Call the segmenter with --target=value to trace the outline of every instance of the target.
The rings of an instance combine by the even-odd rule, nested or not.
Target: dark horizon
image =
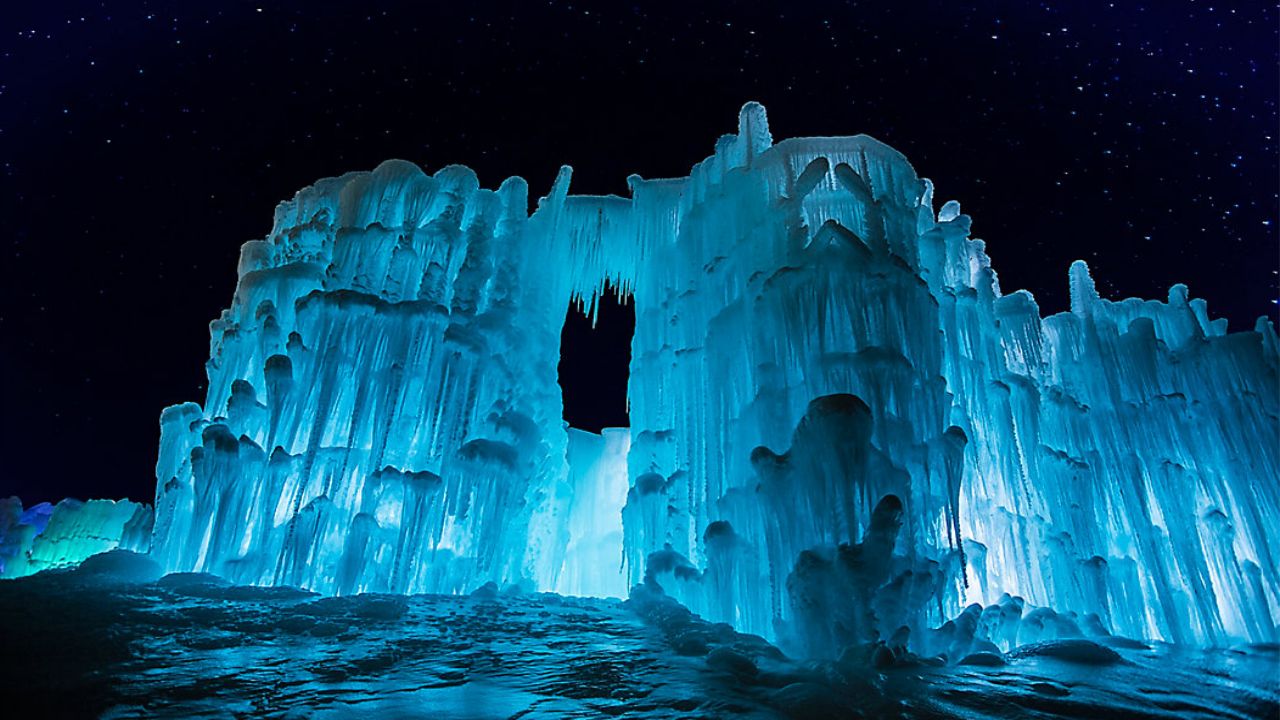
[[[209,323],[231,299],[240,244],[267,235],[274,206],[315,181],[402,156],[432,171],[450,163],[469,164],[488,188],[512,174],[527,178],[533,198],[545,193],[561,164],[574,166],[572,193],[626,194],[626,176],[677,177],[711,153],[716,137],[734,131],[738,107],[752,99],[767,106],[774,138],[867,133],[897,148],[936,186],[936,204],[956,198],[986,243],[1004,292],[1030,289],[1045,315],[1066,309],[1068,264],[1087,259],[1103,296],[1165,299],[1169,286],[1183,282],[1235,331],[1250,330],[1256,316],[1276,317],[1280,164],[1277,159],[1278,52],[1276,7],[1251,3],[1162,3],[1149,6],[1018,3],[997,10],[960,8],[941,1],[906,7],[888,3],[815,3],[808,6],[663,3],[599,8],[557,3],[422,8],[402,1],[372,10],[285,2],[218,8],[172,2],[104,4],[85,2],[7,8],[8,29],[0,38],[0,127],[7,268],[0,306],[0,450],[6,459],[0,496],[19,495],[27,505],[73,496],[152,500],[159,413],[168,404],[203,400]],[[563,336],[566,419],[588,429],[614,424],[625,405],[627,309],[606,303],[597,331],[570,316]]]

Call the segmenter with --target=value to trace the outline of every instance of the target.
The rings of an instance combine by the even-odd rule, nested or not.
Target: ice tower
[[[898,152],[867,136],[773,141],[763,107],[751,102],[710,156],[681,179],[629,179],[631,198],[570,195],[567,166],[531,215],[522,178],[485,190],[468,168],[453,165],[430,175],[403,160],[320,182],[279,206],[269,238],[244,245],[232,306],[211,326],[208,396],[163,413],[153,554],[170,571],[209,571],[242,583],[298,585],[324,592],[464,592],[488,581],[563,592],[618,594],[646,579],[707,616],[826,655],[832,627],[856,640],[938,625],[973,602],[1053,608],[1123,634],[1183,641],[1274,640],[1280,614],[1277,337],[1270,321],[1233,335],[1180,285],[1163,302],[1101,299],[1083,262],[1070,268],[1071,311],[1043,319],[1028,292],[1002,293],[982,242],[969,238],[970,220],[953,200],[934,212],[933,189]],[[592,303],[608,283],[632,297],[637,319],[628,392],[632,426],[596,436],[565,428],[556,371],[560,328],[570,302]]]

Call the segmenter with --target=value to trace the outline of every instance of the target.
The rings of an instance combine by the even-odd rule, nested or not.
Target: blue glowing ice
[[[55,506],[45,502],[25,509],[17,497],[0,499],[0,578],[17,578],[45,570],[73,566],[96,554],[119,548],[132,551],[145,550],[150,546],[153,516],[150,507],[128,501],[64,499]]]
[[[867,136],[772,141],[763,107],[748,103],[732,133],[684,179],[629,179],[631,198],[570,195],[567,166],[530,215],[525,181],[515,177],[488,191],[466,167],[450,166],[430,175],[404,160],[318,182],[278,207],[270,236],[243,246],[234,301],[212,325],[207,398],[163,412],[152,556],[166,571],[209,572],[243,584],[288,584],[326,593],[466,593],[485,583],[612,596],[645,581],[709,619],[777,640],[793,653],[835,657],[843,646],[880,640],[958,656],[1060,637],[1122,635],[1202,644],[1275,640],[1280,608],[1280,415],[1277,336],[1270,320],[1233,335],[1179,284],[1165,302],[1101,299],[1083,261],[1069,268],[1071,310],[1044,319],[1029,292],[1002,293],[983,242],[970,238],[970,219],[953,200],[934,212],[933,189],[898,152]],[[592,305],[608,283],[630,296],[637,310],[628,395],[632,426],[598,436],[565,427],[557,375],[560,328],[570,303]]]

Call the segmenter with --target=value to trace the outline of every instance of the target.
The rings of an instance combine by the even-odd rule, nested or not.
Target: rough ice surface
[[[319,182],[278,207],[270,236],[244,245],[233,304],[212,324],[207,398],[163,412],[153,557],[165,571],[208,572],[241,584],[298,586],[326,594],[467,592],[483,584],[612,596],[645,581],[709,619],[776,640],[790,653],[835,657],[848,643],[902,641],[923,649],[935,627],[1007,648],[1018,638],[1108,634],[1202,644],[1275,641],[1280,607],[1280,466],[1276,334],[1270,320],[1233,334],[1180,284],[1162,301],[1101,299],[1083,261],[1069,268],[1071,311],[1043,318],[1029,292],[1003,294],[982,241],[970,238],[970,219],[953,200],[934,211],[933,189],[898,152],[867,136],[772,141],[763,106],[747,104],[733,133],[683,179],[629,179],[630,198],[570,195],[567,166],[530,215],[526,181],[513,177],[490,191],[464,166],[429,173],[403,160]],[[595,437],[565,427],[556,372],[560,326],[571,302],[593,304],[608,283],[630,296],[637,310],[628,395],[631,427]]]
[[[1247,645],[1210,651],[1160,643],[1111,645],[1080,639],[1033,644],[1004,657],[978,652],[951,666],[912,657],[899,647],[877,647],[871,659],[854,650],[835,660],[801,662],[787,657],[762,639],[702,620],[667,597],[640,592],[629,602],[488,590],[462,596],[368,594],[328,598],[293,588],[235,586],[208,574],[172,574],[156,580],[160,568],[142,556],[119,550],[94,557],[78,567],[0,583],[0,665],[12,703],[31,717],[174,718],[434,718],[458,720],[513,718],[733,718],[737,720],[871,718],[994,720],[1015,717],[1095,719],[1275,718],[1279,711],[1275,645]]]

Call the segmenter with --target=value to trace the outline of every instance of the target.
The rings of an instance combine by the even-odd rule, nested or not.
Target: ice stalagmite
[[[1071,311],[1043,319],[1029,292],[1003,294],[982,242],[970,238],[970,219],[953,200],[934,213],[933,189],[898,152],[867,136],[772,140],[763,107],[745,105],[737,128],[683,179],[629,179],[630,198],[571,195],[565,167],[530,215],[523,179],[485,190],[470,169],[451,165],[431,175],[402,160],[317,183],[278,208],[270,236],[244,245],[232,306],[211,326],[208,397],[163,413],[153,554],[167,570],[210,571],[240,583],[298,585],[327,593],[468,591],[484,583],[614,595],[647,581],[711,619],[786,641],[803,653],[830,656],[849,643],[910,637],[965,648],[1041,608],[1070,628],[1199,643],[1275,639],[1280,607],[1280,505],[1276,335],[1270,320],[1233,335],[1180,285],[1163,301],[1101,299],[1083,262],[1070,268]],[[556,371],[560,325],[571,302],[593,303],[607,283],[631,296],[637,311],[628,394],[632,427],[594,436],[565,428]],[[945,640],[923,633],[950,620]]]

